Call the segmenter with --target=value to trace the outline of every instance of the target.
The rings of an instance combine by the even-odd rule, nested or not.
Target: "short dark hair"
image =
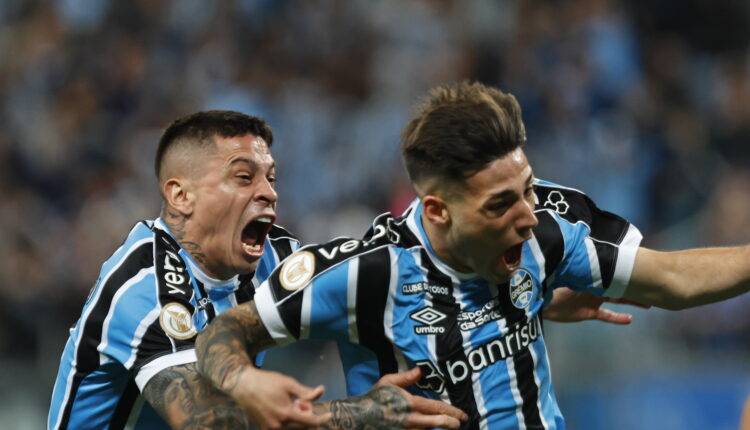
[[[270,148],[273,141],[273,134],[271,128],[263,119],[238,112],[223,110],[212,110],[198,112],[178,119],[168,126],[160,138],[155,160],[155,172],[158,179],[160,177],[163,159],[168,150],[178,145],[189,144],[205,147],[214,143],[213,138],[218,136],[228,138],[252,134],[263,139]]]
[[[401,149],[406,169],[413,184],[428,178],[435,178],[453,183],[459,183],[481,170],[489,163],[508,154],[525,143],[526,135],[519,104],[513,95],[478,83],[463,82],[433,88],[417,106],[414,114],[402,133]]]

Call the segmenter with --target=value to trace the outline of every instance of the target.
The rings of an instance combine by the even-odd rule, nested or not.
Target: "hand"
[[[421,377],[421,369],[417,367],[407,371],[383,376],[376,384],[374,388],[392,387],[394,395],[399,395],[405,399],[409,411],[402,423],[403,428],[437,428],[459,429],[461,421],[465,421],[469,418],[466,413],[444,402],[413,395],[403,389],[417,383]]]
[[[302,385],[295,380],[279,373],[261,370],[247,365],[240,374],[235,385],[230,394],[241,407],[246,410],[252,419],[262,430],[269,429],[319,427],[330,419],[330,414],[315,415],[311,402],[321,397],[325,389],[321,386],[313,388]]]
[[[546,306],[543,313],[545,319],[558,322],[576,322],[588,320],[596,320],[609,323],[621,325],[626,325],[631,323],[633,318],[632,314],[616,312],[602,307],[605,302],[631,305],[646,309],[651,308],[642,304],[624,299],[613,299],[605,297],[599,297],[588,293],[576,292],[568,288],[562,287],[554,290],[551,303]]]

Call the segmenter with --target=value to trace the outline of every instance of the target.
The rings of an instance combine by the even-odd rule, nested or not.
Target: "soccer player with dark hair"
[[[342,238],[320,245],[305,246],[287,258],[256,291],[255,301],[225,312],[196,341],[199,371],[248,410],[253,410],[252,392],[240,381],[251,380],[257,371],[249,358],[260,349],[301,339],[336,339],[360,344],[374,351],[382,374],[410,368],[421,368],[420,394],[447,401],[470,414],[462,429],[562,429],[565,425],[553,392],[540,314],[557,289],[564,286],[603,297],[623,298],[668,309],[682,309],[725,299],[744,293],[750,288],[750,247],[714,248],[661,252],[640,247],[641,235],[635,227],[622,218],[599,209],[583,192],[536,179],[523,151],[526,135],[519,105],[513,96],[479,84],[462,83],[433,89],[406,127],[401,144],[405,164],[418,197],[402,216],[380,215],[362,240]]]
[[[298,241],[281,227],[274,225],[277,196],[274,189],[275,165],[269,149],[274,139],[271,130],[263,120],[236,112],[208,110],[179,119],[167,128],[158,145],[155,168],[163,204],[160,218],[137,223],[123,243],[105,263],[65,347],[54,389],[48,420],[48,429],[79,429],[168,428],[251,428],[250,417],[230,398],[199,377],[196,370],[195,337],[215,316],[251,299],[256,288],[283,259],[299,247]],[[263,428],[277,428],[283,424],[344,428],[339,423],[355,423],[378,414],[396,417],[412,427],[437,426],[457,428],[462,412],[442,402],[413,397],[399,387],[418,377],[418,372],[388,376],[365,396],[335,402],[348,407],[345,422],[336,409],[328,414],[313,414],[311,402],[322,394],[322,387],[308,388],[279,373],[263,371],[249,382],[263,412],[251,417]],[[316,408],[330,410],[331,403],[322,403]]]

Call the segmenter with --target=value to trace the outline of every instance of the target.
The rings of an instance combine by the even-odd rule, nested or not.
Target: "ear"
[[[428,220],[433,224],[439,226],[446,226],[450,224],[451,220],[449,212],[445,201],[441,197],[434,195],[429,195],[429,194],[422,197],[423,211]]]
[[[170,178],[162,185],[162,191],[168,207],[171,207],[185,216],[189,216],[193,213],[195,199],[190,187],[190,183],[188,180],[181,178]]]

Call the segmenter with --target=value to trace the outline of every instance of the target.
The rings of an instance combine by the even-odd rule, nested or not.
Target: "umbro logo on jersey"
[[[569,209],[569,205],[566,201],[563,195],[560,191],[554,190],[548,194],[547,199],[544,204],[544,207],[550,207],[554,209],[558,214],[563,215],[567,213]]]
[[[436,324],[444,320],[447,316],[443,313],[436,310],[430,307],[426,307],[410,314],[410,318],[425,325],[414,327],[415,333],[420,335],[439,334],[445,333],[445,328]]]
[[[509,283],[509,291],[511,302],[516,308],[523,309],[527,308],[533,299],[534,289],[534,283],[529,273],[526,270],[520,269],[513,274]]]

